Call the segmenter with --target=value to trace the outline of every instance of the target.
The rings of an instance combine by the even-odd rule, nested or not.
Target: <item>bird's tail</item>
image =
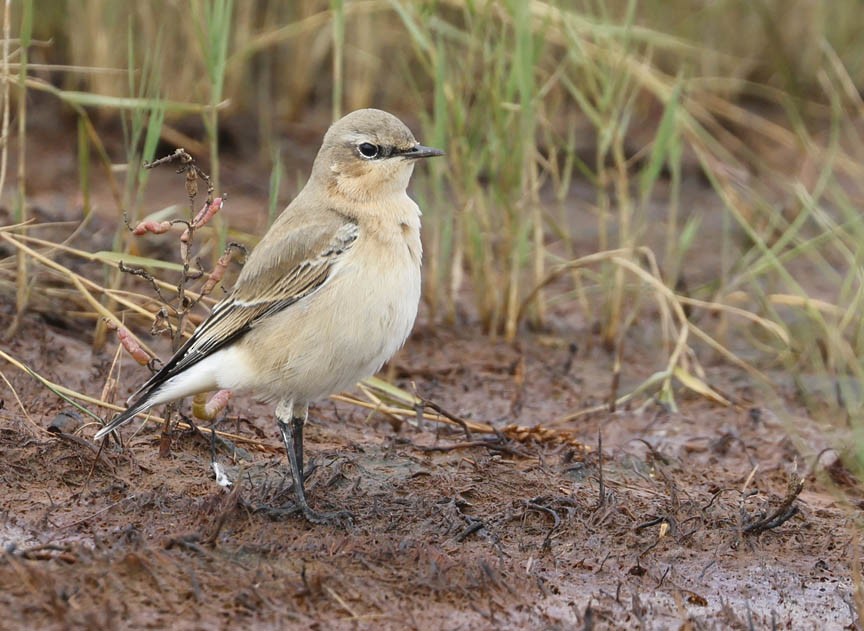
[[[148,395],[140,397],[140,398],[112,420],[95,434],[94,440],[100,440],[110,433],[132,420],[136,415],[147,410],[155,404]]]

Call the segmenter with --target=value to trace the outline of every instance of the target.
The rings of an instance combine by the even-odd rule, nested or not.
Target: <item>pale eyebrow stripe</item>
[[[357,133],[349,133],[351,134],[346,135],[347,140],[352,144],[359,144],[363,142],[368,142],[376,145],[376,141],[363,134]]]

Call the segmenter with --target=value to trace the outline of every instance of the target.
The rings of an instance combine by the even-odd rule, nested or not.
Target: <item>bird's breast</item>
[[[251,332],[244,340],[246,356],[253,362],[265,357],[274,360],[260,367],[264,377],[246,386],[274,399],[290,395],[298,401],[311,401],[352,386],[358,381],[374,374],[404,343],[411,331],[417,314],[421,288],[419,217],[403,226],[401,219],[385,223],[360,222],[360,233],[356,242],[340,259],[327,282],[315,293],[293,305]]]
[[[421,266],[422,248],[419,235],[419,227],[402,221],[385,229],[375,230],[358,244],[357,275],[361,277],[368,298],[364,315],[370,328],[379,327],[397,340],[391,354],[402,344],[409,334],[417,312],[421,287]]]
[[[353,247],[338,264],[331,278],[315,296],[315,300],[299,308],[298,315],[302,315],[304,335],[312,344],[306,345],[303,364],[305,370],[326,374],[334,391],[346,388],[376,372],[404,343],[411,331],[417,314],[421,288],[419,230],[415,229],[405,236],[400,225],[396,222],[388,227],[361,225],[361,233]],[[323,330],[327,344],[316,345],[312,340]]]

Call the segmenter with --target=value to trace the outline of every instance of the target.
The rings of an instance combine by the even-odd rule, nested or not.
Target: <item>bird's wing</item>
[[[332,274],[335,265],[351,248],[359,236],[359,228],[356,223],[334,213],[327,214],[296,226],[300,221],[286,221],[274,226],[249,257],[231,294],[215,306],[208,319],[197,328],[193,335],[155,375],[130,397],[130,401],[141,401],[167,380],[244,335],[260,321],[307,297],[325,284]]]

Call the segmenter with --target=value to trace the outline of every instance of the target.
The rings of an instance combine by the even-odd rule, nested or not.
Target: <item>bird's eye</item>
[[[358,150],[362,157],[369,159],[373,159],[379,156],[380,152],[380,146],[370,143],[365,142],[358,145]]]

